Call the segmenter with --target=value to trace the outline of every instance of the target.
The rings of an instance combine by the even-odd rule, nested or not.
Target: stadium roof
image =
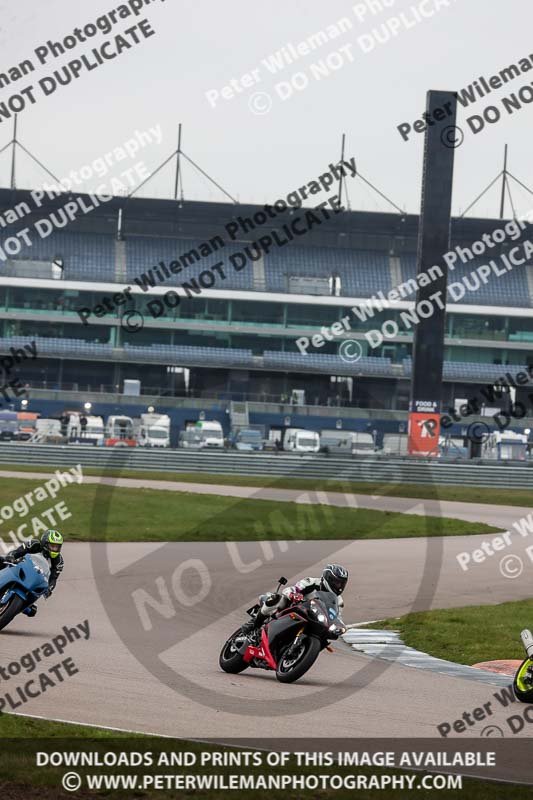
[[[226,224],[237,217],[251,216],[265,206],[224,202],[182,201],[118,196],[68,225],[71,232],[99,233],[117,235],[120,211],[122,219],[121,235],[125,238],[138,235],[205,239],[222,233]],[[312,245],[383,250],[412,251],[416,248],[419,215],[366,211],[347,211],[330,219],[298,242],[303,246]],[[64,193],[52,198],[45,197],[37,209],[31,190],[11,189],[0,189],[0,215],[21,203],[27,203],[31,212],[13,226],[15,230],[34,223],[61,208],[69,201],[83,197],[89,206],[91,195]],[[504,221],[469,217],[452,219],[453,240],[457,242],[473,242],[483,234],[502,226]],[[259,234],[250,233],[249,240],[256,239]],[[267,222],[263,229],[267,231],[272,225]],[[7,229],[0,227],[0,237],[3,231],[8,235]],[[294,209],[293,214],[301,213],[300,209]]]

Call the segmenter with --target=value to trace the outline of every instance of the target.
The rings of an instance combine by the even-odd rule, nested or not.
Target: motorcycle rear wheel
[[[321,642],[316,636],[305,637],[297,647],[302,648],[290,655],[286,655],[288,648],[282,654],[277,667],[276,674],[278,681],[285,683],[295,682],[309,670],[316,660],[321,650]]]
[[[25,605],[24,601],[17,595],[12,595],[8,602],[3,605],[0,605],[0,631],[4,628],[13,620],[15,616],[21,612]]]
[[[513,683],[513,689],[516,697],[520,702],[527,703],[533,703],[533,685],[526,683],[525,678],[529,667],[533,667],[533,660],[529,658],[526,658],[519,667],[515,675]]]
[[[236,637],[242,634],[242,630],[238,628],[226,642],[221,651],[219,658],[219,665],[223,671],[234,674],[240,673],[250,665],[246,662],[245,662],[241,654],[236,650],[234,641]]]

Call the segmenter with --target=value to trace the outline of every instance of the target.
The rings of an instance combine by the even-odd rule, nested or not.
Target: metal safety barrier
[[[78,445],[55,445],[16,443],[0,443],[0,464],[48,466],[54,468],[80,464],[86,468],[101,468],[119,470],[154,470],[175,473],[188,473],[253,476],[274,478],[279,477],[340,480],[389,484],[400,483],[477,486],[481,487],[533,489],[533,463],[457,462],[403,458],[386,458],[373,455],[365,457],[335,457],[322,454],[304,455],[277,453],[247,453],[232,451],[169,449],[155,449],[120,447],[108,448]]]

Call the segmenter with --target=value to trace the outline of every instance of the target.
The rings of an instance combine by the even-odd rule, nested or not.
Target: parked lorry
[[[193,429],[199,433],[202,445],[202,448],[218,448],[222,449],[224,446],[224,440],[223,431],[221,423],[217,421],[201,420],[186,427],[189,429]]]
[[[352,455],[368,455],[375,452],[376,448],[374,437],[371,433],[361,432],[355,432],[352,444]]]
[[[331,455],[351,455],[355,436],[354,432],[332,429],[330,430],[322,430],[320,433],[320,450]]]
[[[197,450],[202,449],[203,441],[199,431],[194,426],[181,431],[179,435],[178,446],[180,448]]]
[[[0,411],[0,441],[11,441],[16,438],[18,430],[18,424],[17,413],[13,411]]]
[[[36,429],[36,422],[40,415],[38,413],[30,412],[16,412],[17,418],[17,425],[18,429],[15,438],[22,441],[28,441],[34,433]]]
[[[90,415],[86,417],[87,421],[87,424],[84,430],[82,428],[82,439],[86,442],[91,442],[97,446],[103,446],[105,439],[105,431],[103,417]]]
[[[263,448],[263,438],[260,430],[244,428],[237,431],[232,437],[232,444],[234,448],[240,451],[261,451]]]
[[[526,460],[528,445],[528,435],[522,434],[511,431],[497,431],[491,433],[483,443],[482,450],[482,458],[501,460],[518,460],[522,461]]]
[[[302,453],[307,452],[309,453],[318,452],[320,448],[320,436],[316,431],[294,428],[287,428],[284,433],[283,442],[283,450]]]
[[[72,444],[83,444],[99,446],[103,446],[105,439],[105,431],[103,418],[98,416],[90,415],[85,415],[80,412],[68,412],[67,432],[68,442]]]
[[[57,444],[64,443],[65,439],[61,432],[61,424],[59,419],[51,418],[41,418],[36,421],[36,429],[30,440],[31,442]]]
[[[108,417],[105,434],[105,446],[130,446],[132,447],[137,445],[137,441],[134,434],[134,424],[131,417],[119,415],[113,415]]]
[[[137,427],[137,441],[140,446],[151,447],[170,447],[170,427],[171,421],[169,415],[162,415],[154,413],[145,413],[140,416]]]

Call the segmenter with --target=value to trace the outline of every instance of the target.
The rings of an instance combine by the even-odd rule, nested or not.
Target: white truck
[[[213,420],[199,420],[198,422],[188,425],[187,430],[193,430],[199,433],[201,441],[201,448],[218,448],[222,449],[224,446],[224,439],[222,426],[220,422]]]
[[[90,415],[86,417],[87,423],[85,429],[82,433],[83,440],[93,442],[98,446],[103,446],[105,439],[105,431],[103,417]]]
[[[353,436],[352,447],[352,455],[367,455],[375,452],[375,443],[373,435],[365,432],[355,432]]]
[[[284,431],[283,446],[283,450],[303,453],[305,452],[310,453],[319,452],[320,448],[320,436],[316,431],[294,428],[289,428]]]
[[[140,417],[137,433],[137,441],[140,446],[151,447],[170,447],[170,429],[171,421],[169,416],[164,414],[162,415],[154,413],[143,413]]]
[[[134,435],[134,426],[132,418],[125,416],[113,415],[108,417],[106,429],[105,446],[130,446],[132,447],[137,445],[137,441]]]
[[[497,431],[491,433],[483,443],[482,452],[482,458],[501,460],[526,460],[527,455],[528,435],[522,434],[511,431]]]
[[[76,444],[83,444],[100,446],[104,446],[105,436],[105,432],[103,418],[98,416],[86,415],[76,412],[72,412],[68,414],[69,420],[67,427],[67,435],[69,443]],[[86,424],[82,426],[81,421],[83,417],[86,421]]]
[[[59,419],[49,418],[41,418],[36,421],[36,427],[35,432],[29,442],[36,443],[62,443],[64,438],[61,433],[61,425]]]

